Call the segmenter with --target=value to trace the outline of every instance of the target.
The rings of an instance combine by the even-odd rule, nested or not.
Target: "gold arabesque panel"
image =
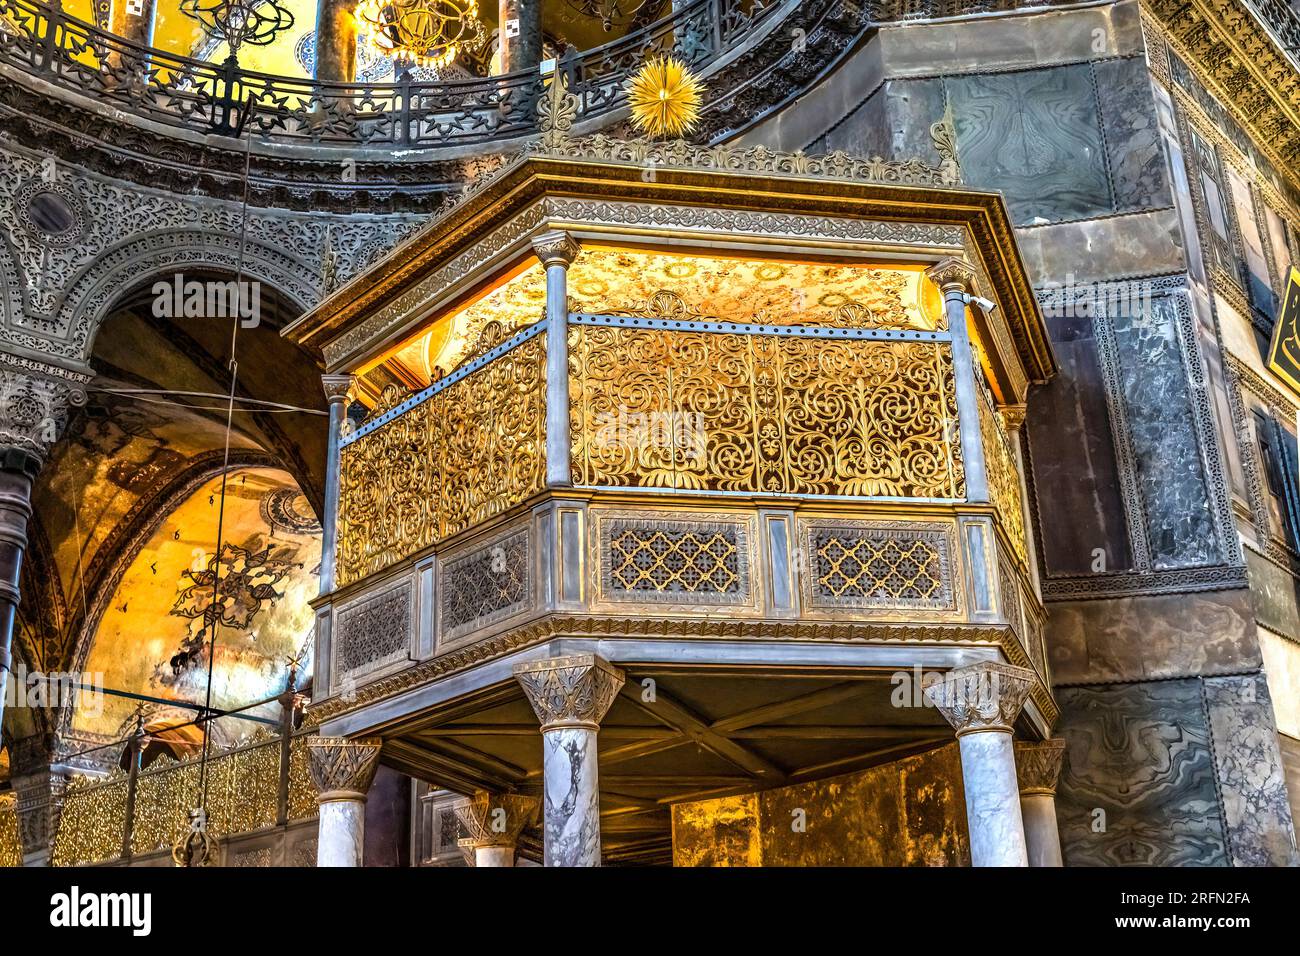
[[[390,566],[405,557],[522,502],[542,488],[545,470],[545,347],[538,335],[341,449],[338,549],[338,579],[341,586]]]
[[[109,778],[99,781],[82,778],[72,780],[66,788],[52,855],[52,863],[57,866],[71,866],[110,861],[120,858],[124,833],[128,782],[125,773],[116,770]]]
[[[16,867],[22,865],[22,851],[17,823],[16,798],[12,795],[0,797],[0,867]]]
[[[716,491],[962,499],[965,493],[957,426],[957,409],[950,348],[947,343],[686,332],[646,328],[575,325],[569,333],[572,460],[574,483],[587,486],[664,487]]]
[[[1015,451],[1010,438],[994,408],[992,398],[986,386],[981,385],[977,389],[981,433],[985,459],[990,500],[997,510],[999,519],[1022,565],[1027,563],[1026,535],[1022,505],[1021,487]]]

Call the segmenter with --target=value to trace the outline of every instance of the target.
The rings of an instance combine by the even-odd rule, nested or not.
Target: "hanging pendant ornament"
[[[672,56],[658,56],[646,60],[639,70],[629,78],[626,90],[633,123],[641,132],[653,138],[681,138],[698,124],[704,85],[684,63]]]
[[[482,41],[483,27],[478,18],[478,0],[362,0],[355,10],[359,33],[377,54],[421,67],[436,69],[449,65],[463,49]]]
[[[194,867],[207,866],[212,864],[216,848],[216,841],[207,831],[207,814],[205,809],[201,807],[189,811],[189,827],[177,840],[172,850],[172,858],[177,867]]]
[[[280,34],[294,25],[295,19],[292,13],[274,0],[181,0],[179,8],[184,15],[200,22],[210,35],[226,40],[232,56],[245,44],[260,46],[268,45]]]
[[[647,0],[568,0],[569,7],[586,17],[600,20],[604,31],[611,32],[614,26],[626,26],[630,25]]]

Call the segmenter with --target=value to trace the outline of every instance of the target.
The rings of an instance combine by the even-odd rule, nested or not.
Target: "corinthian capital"
[[[323,389],[328,402],[332,403],[336,401],[347,401],[355,380],[353,375],[349,373],[343,374],[325,374],[321,376]]]
[[[318,802],[323,803],[333,800],[365,800],[377,769],[382,743],[381,738],[347,738],[312,736],[307,741],[310,774],[318,792]]]
[[[926,274],[942,291],[947,292],[950,288],[965,292],[972,292],[974,288],[974,271],[971,265],[964,259],[957,257],[947,257],[926,270]]]
[[[469,834],[468,841],[472,847],[512,847],[516,845],[521,832],[537,821],[539,806],[538,798],[519,794],[492,794],[486,791],[478,791],[471,797],[464,798],[452,807]]]
[[[540,721],[543,731],[558,727],[580,727],[596,729],[613,702],[624,682],[624,674],[596,655],[577,655],[544,659],[514,666],[514,676],[522,687]]]
[[[1064,739],[1051,739],[1039,742],[1015,742],[1014,752],[1019,788],[1021,794],[1043,794],[1054,795],[1063,763],[1066,744]]]
[[[0,353],[0,448],[17,449],[35,458],[38,467],[65,429],[70,408],[86,404],[85,387],[91,376],[16,355]]]
[[[959,736],[969,733],[984,731],[1010,732],[1036,680],[1034,672],[1028,669],[1000,663],[984,662],[950,671],[943,680],[926,688],[925,696],[943,715]]]
[[[570,265],[576,258],[580,250],[579,242],[567,233],[558,231],[541,234],[533,238],[532,245],[539,259],[543,265],[548,267],[554,264]]]

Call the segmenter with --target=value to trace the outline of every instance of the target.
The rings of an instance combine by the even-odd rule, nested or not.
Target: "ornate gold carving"
[[[549,232],[533,238],[532,246],[540,262],[545,266],[561,264],[567,266],[573,262],[580,252],[580,244],[566,232]]]
[[[951,670],[942,680],[924,689],[925,698],[940,711],[959,736],[969,733],[985,731],[1000,731],[1009,733],[1037,680],[1033,670],[1006,664],[986,662]]]
[[[1026,532],[1017,457],[1012,441],[999,417],[993,410],[993,398],[982,382],[980,372],[976,370],[979,416],[990,498],[997,511],[997,517],[1010,541],[1022,567],[1027,565]]]
[[[845,522],[840,528],[827,522],[807,526],[812,604],[826,606],[920,608],[949,609],[955,605],[952,569],[952,526],[945,524],[927,523],[923,525],[887,527],[875,524]]]
[[[955,499],[965,497],[950,350],[947,344],[684,332],[655,329],[573,326],[569,338],[573,472],[575,484],[782,493],[913,497]]]
[[[541,489],[544,480],[545,368],[544,337],[536,336],[345,447],[341,450],[338,573],[340,587],[371,574],[526,500]]]
[[[473,847],[514,847],[524,829],[537,823],[540,802],[537,798],[516,793],[496,794],[478,790],[473,796],[465,798],[453,805],[454,812],[469,834],[468,840],[460,841]]]
[[[543,731],[559,727],[580,727],[596,729],[616,697],[624,682],[623,673],[598,656],[588,654],[552,658],[516,665],[513,672],[539,719]]]
[[[307,739],[310,775],[318,793],[317,801],[323,803],[332,800],[365,799],[375,774],[382,745],[382,738],[348,738],[313,736]]]
[[[745,557],[733,529],[678,529],[651,526],[642,528],[624,527],[611,537],[608,559],[610,565],[608,573],[613,589],[630,592],[679,593],[692,594],[698,592],[725,594],[739,589],[742,581],[739,564]]]
[[[125,773],[117,770],[104,780],[78,776],[70,781],[65,791],[62,811],[51,857],[54,866],[74,866],[116,860],[121,854],[125,822],[127,779]]]
[[[19,837],[16,803],[16,798],[12,795],[0,795],[0,867],[17,867],[22,865],[23,853]]]
[[[1020,794],[1041,794],[1054,795],[1065,756],[1066,743],[1065,739],[1050,739],[1039,742],[1016,741],[1014,746],[1016,767]]]

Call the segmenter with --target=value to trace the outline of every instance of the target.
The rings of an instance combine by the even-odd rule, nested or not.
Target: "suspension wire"
[[[207,410],[217,410],[214,406],[195,405],[147,397],[154,395],[172,395],[186,397],[209,398],[227,400],[228,396],[223,394],[191,391],[176,391],[161,389],[112,388],[104,386],[91,388],[91,390],[134,398],[141,401],[148,401],[180,407]],[[242,396],[237,399],[241,404],[262,406],[263,412],[295,412],[327,417],[329,412],[282,403],[254,399]]]
[[[237,313],[233,318],[230,351],[230,388],[228,398],[215,553],[213,560],[213,590],[210,611],[214,611],[210,626],[205,702],[205,710],[211,711],[216,643],[221,616],[218,610],[226,499],[231,437],[238,371],[236,349],[240,320]],[[245,139],[245,149],[240,226],[240,237],[236,276],[236,286],[241,296],[245,262],[252,135]],[[210,719],[203,722],[203,745],[200,763],[199,797],[198,809],[206,808],[209,782],[207,768],[211,744]]]

